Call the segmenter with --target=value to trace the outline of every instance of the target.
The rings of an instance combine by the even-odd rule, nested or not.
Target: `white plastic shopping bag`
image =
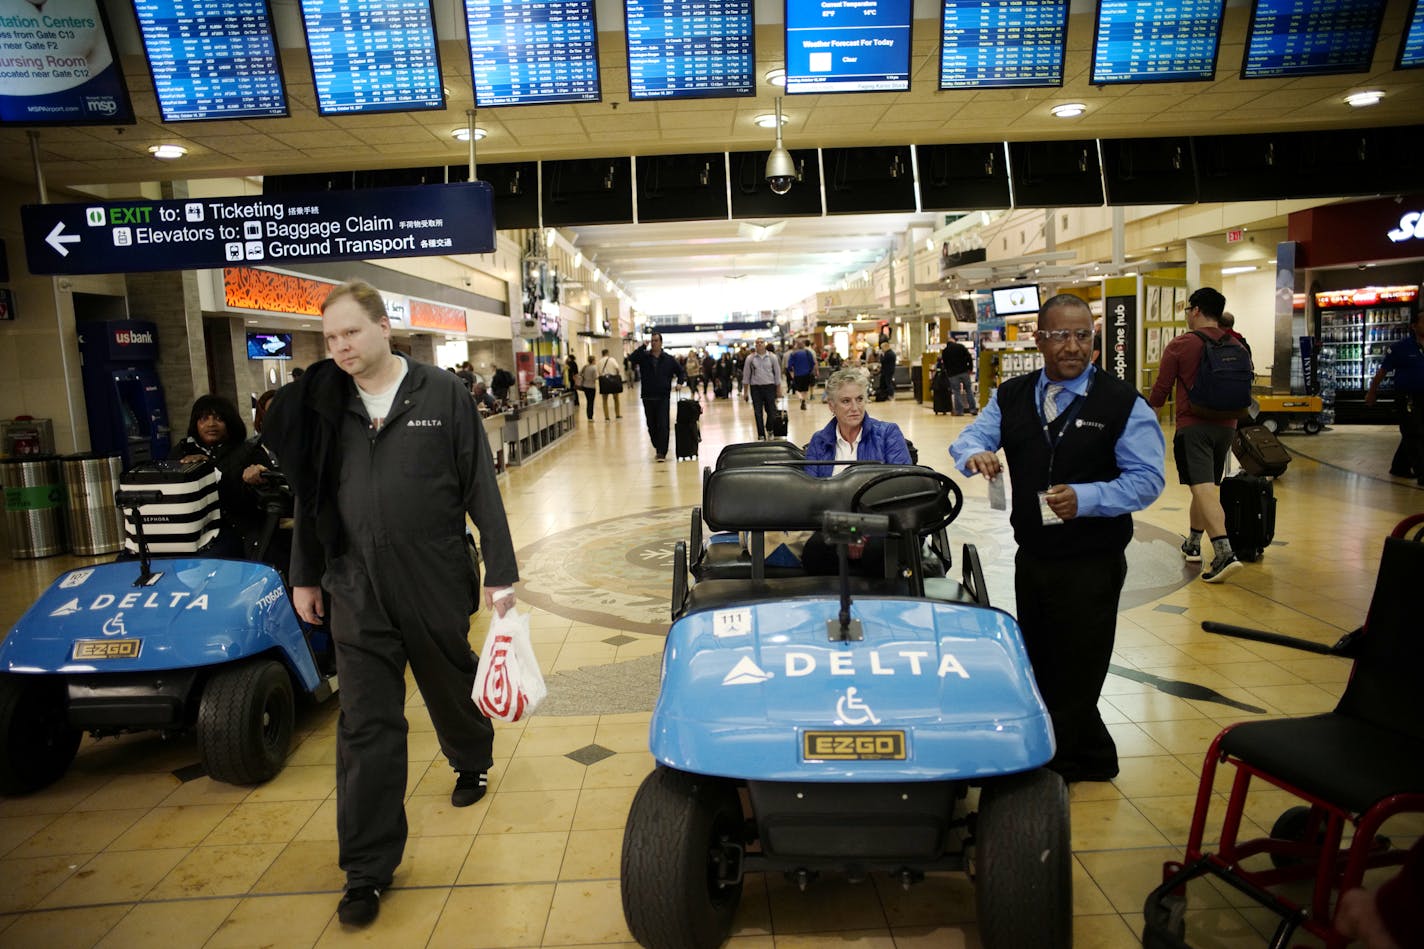
[[[532,646],[527,615],[510,608],[503,616],[495,616],[491,622],[479,660],[472,696],[480,710],[490,718],[508,722],[516,722],[531,714],[548,693]]]

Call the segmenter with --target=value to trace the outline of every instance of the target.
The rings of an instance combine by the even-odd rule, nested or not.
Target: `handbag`
[[[623,379],[621,373],[603,371],[612,360],[608,359],[600,363],[599,388],[600,394],[617,394],[623,392]]]
[[[491,622],[479,660],[472,695],[481,712],[490,718],[512,723],[531,715],[548,693],[530,638],[528,616],[511,608],[502,616],[496,615]]]

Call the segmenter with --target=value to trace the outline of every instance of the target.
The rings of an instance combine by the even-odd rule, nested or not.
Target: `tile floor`
[[[447,802],[452,780],[414,687],[410,688],[409,846],[376,924],[362,932],[344,931],[333,915],[343,879],[335,864],[334,703],[301,712],[294,751],[286,770],[266,785],[249,789],[178,776],[198,759],[191,739],[164,741],[148,734],[86,743],[67,777],[40,793],[0,800],[0,946],[301,947],[343,945],[458,947],[629,946],[620,906],[618,864],[624,816],[636,787],[653,764],[645,743],[649,712],[539,717],[498,731],[491,793],[475,807],[457,811]],[[1110,674],[1100,705],[1124,756],[1118,780],[1072,787],[1075,937],[1079,946],[1136,946],[1142,901],[1167,859],[1181,855],[1205,746],[1221,725],[1250,716],[1215,702],[1173,697],[1151,685],[1151,676],[1194,682],[1277,717],[1330,709],[1349,672],[1344,662],[1203,634],[1198,624],[1208,618],[1331,641],[1363,620],[1384,535],[1401,516],[1424,509],[1424,490],[1384,475],[1396,436],[1386,428],[1350,429],[1286,439],[1300,454],[1275,489],[1279,500],[1278,545],[1222,586],[1203,585],[1186,574],[1168,594],[1121,612],[1115,664],[1147,680]],[[627,513],[692,506],[699,496],[701,463],[653,464],[637,399],[626,397],[622,421],[585,423],[548,452],[511,471],[501,484],[518,548],[557,534],[582,545]],[[803,893],[779,878],[750,877],[731,946],[746,949],[852,945],[875,947],[977,946],[972,889],[962,876],[936,875],[905,893],[882,877],[855,886],[832,878]],[[546,674],[572,673],[658,654],[661,637],[535,608],[530,622]],[[1266,918],[1231,892],[1195,886],[1190,929],[1199,946],[1261,945]],[[60,558],[0,563],[0,630],[7,628],[57,573],[88,561]],[[968,420],[935,415],[903,397],[874,414],[900,423],[929,464],[949,472],[945,446]],[[702,462],[753,432],[749,408],[742,402],[717,402],[703,416]],[[1173,532],[1185,529],[1187,491],[1173,484],[1140,521]],[[791,413],[792,439],[803,443],[828,414],[816,403]],[[1268,825],[1285,805],[1282,795],[1265,794],[1247,812],[1252,829]],[[981,481],[964,485],[969,506],[988,507]],[[1396,840],[1422,833],[1418,825],[1396,827]],[[486,620],[476,617],[471,636],[478,645]]]

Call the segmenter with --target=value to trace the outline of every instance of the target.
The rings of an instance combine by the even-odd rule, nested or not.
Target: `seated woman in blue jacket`
[[[874,419],[867,414],[869,381],[863,369],[846,367],[834,372],[826,382],[827,402],[834,418],[811,438],[804,453],[808,461],[855,460],[909,465],[913,463],[906,440],[897,424]],[[833,574],[838,572],[838,559],[834,547],[826,544],[818,530],[808,539],[802,553],[802,563],[809,573]],[[854,545],[848,550],[852,572],[880,576],[883,572],[883,541],[875,540]],[[846,466],[819,465],[805,468],[811,475],[832,478]]]

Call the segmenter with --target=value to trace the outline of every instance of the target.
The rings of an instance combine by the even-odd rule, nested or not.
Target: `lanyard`
[[[1035,399],[1035,409],[1040,422],[1043,434],[1049,448],[1048,476],[1050,486],[1053,482],[1053,471],[1057,447],[1080,412],[1093,383],[1093,376],[1090,374],[1085,392],[1081,395],[1075,395],[1068,408],[1059,414],[1055,420],[1063,422],[1056,436],[1051,434],[1048,422],[1043,413],[1042,400]]]

